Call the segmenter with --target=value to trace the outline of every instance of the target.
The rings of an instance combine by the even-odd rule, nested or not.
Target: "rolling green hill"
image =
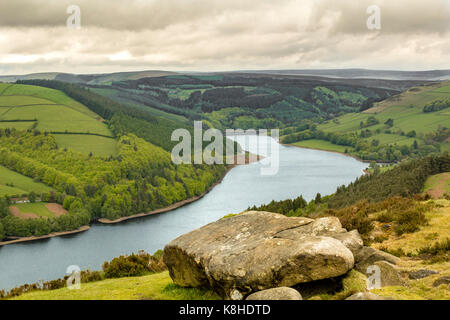
[[[7,82],[15,82],[19,80],[35,80],[39,79],[54,80],[75,83],[107,84],[114,81],[133,80],[148,77],[157,77],[177,74],[173,72],[157,70],[147,70],[145,71],[121,72],[101,74],[77,74],[53,72],[43,73],[35,73],[23,75],[0,76],[0,81]]]
[[[223,74],[191,75],[173,75],[132,80],[116,81],[107,86],[88,86],[94,91],[110,98],[123,104],[139,106],[145,108],[157,109],[167,114],[174,114],[188,119],[205,120],[209,125],[219,129],[234,128],[248,129],[271,128],[282,128],[305,119],[323,120],[332,118],[342,113],[354,112],[371,107],[375,101],[379,101],[398,93],[398,90],[381,87],[370,87],[356,83],[349,84],[342,80],[332,82],[322,80],[293,77],[230,73]]]
[[[53,89],[27,85],[15,84],[0,84],[0,128],[14,128],[18,130],[36,129],[42,132],[52,133],[56,137],[59,147],[69,149],[87,154],[92,154],[105,157],[117,154],[117,144],[113,134],[99,116],[80,103],[70,98],[62,92]]]
[[[366,121],[370,116],[374,116],[380,123],[369,128],[373,131],[379,129],[384,132],[385,127],[384,123],[389,119],[394,119],[394,125],[390,129],[391,133],[400,130],[405,133],[414,130],[418,133],[426,134],[431,131],[435,131],[439,125],[450,127],[450,110],[445,110],[429,113],[424,113],[423,108],[426,104],[440,98],[450,98],[450,84],[444,83],[436,85],[423,87],[415,87],[399,95],[378,103],[372,108],[357,114],[352,113],[338,118],[336,122],[330,121],[328,123],[318,126],[318,128],[327,132],[354,132],[360,130],[360,121]],[[398,134],[393,139],[387,139],[388,144],[406,139]],[[371,139],[383,138],[382,134],[375,134]]]
[[[418,87],[414,87],[398,95],[377,103],[371,108],[362,112],[346,114],[331,120],[322,123],[314,127],[315,133],[306,135],[301,133],[306,128],[294,129],[281,140],[287,143],[294,143],[298,146],[334,151],[348,152],[365,160],[374,160],[385,161],[400,160],[405,156],[415,153],[419,155],[449,151],[450,147],[449,139],[450,117],[450,108],[445,108],[432,112],[424,112],[424,107],[433,103],[439,103],[450,98],[450,82],[444,82]],[[393,154],[386,156],[386,150]],[[320,140],[328,140],[326,144]]]

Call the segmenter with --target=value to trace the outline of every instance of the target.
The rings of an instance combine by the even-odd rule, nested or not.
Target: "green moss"
[[[371,292],[381,296],[388,296],[398,300],[450,300],[450,292],[447,286],[443,285],[438,287],[433,287],[431,283],[426,283],[430,281],[411,281],[408,287],[396,286],[389,287],[385,287],[380,289],[376,289]]]
[[[237,215],[238,214],[229,214],[225,216],[220,219],[225,219],[233,217]]]
[[[367,279],[365,275],[355,270],[351,270],[342,280],[342,285],[343,289],[335,294],[333,295],[325,295],[321,296],[322,299],[327,300],[344,300],[348,297],[358,292],[366,291],[367,286],[366,281]]]

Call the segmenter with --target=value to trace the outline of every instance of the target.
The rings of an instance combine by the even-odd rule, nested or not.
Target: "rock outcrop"
[[[188,287],[208,286],[225,298],[230,299],[241,299],[251,293],[277,287],[290,287],[296,284],[341,276],[354,267],[354,253],[361,251],[362,242],[357,232],[347,232],[335,217],[317,219],[301,218],[290,218],[275,213],[251,211],[229,218],[220,220],[181,236],[168,244],[164,250],[164,261],[175,284]]]
[[[286,287],[279,287],[277,288],[269,289],[257,292],[250,295],[245,299],[247,300],[302,300],[302,297],[300,293],[296,290],[292,288]]]

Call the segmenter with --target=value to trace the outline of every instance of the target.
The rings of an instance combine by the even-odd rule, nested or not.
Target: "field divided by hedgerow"
[[[59,146],[79,152],[101,156],[108,156],[117,154],[117,142],[108,128],[99,116],[80,103],[72,99],[60,91],[48,88],[28,85],[1,83],[0,88],[0,128],[14,128],[21,131],[31,129],[54,134]]]
[[[8,169],[0,165],[0,196],[6,196],[20,195],[27,194],[31,192],[34,192],[38,194],[51,191],[53,189],[41,183],[36,182],[31,178],[22,175],[18,173]]]
[[[446,109],[439,111],[426,113],[422,111],[426,104],[437,99],[446,99],[450,98],[450,85],[446,84],[437,85],[415,88],[409,90],[396,97],[391,98],[377,104],[372,108],[362,113],[350,113],[337,118],[335,121],[330,121],[318,126],[318,129],[326,132],[341,133],[351,133],[361,131],[361,122],[367,122],[369,117],[374,117],[379,123],[367,128],[372,131],[372,135],[366,139],[370,141],[377,140],[382,144],[411,145],[416,140],[420,140],[420,137],[416,136],[408,137],[407,134],[413,131],[418,135],[437,131],[439,126],[450,128],[450,110]],[[393,121],[393,126],[388,128],[385,123],[391,118]],[[448,143],[444,143],[441,147],[445,150]],[[386,133],[388,129],[391,133]]]

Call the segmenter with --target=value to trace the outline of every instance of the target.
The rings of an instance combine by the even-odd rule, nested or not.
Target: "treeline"
[[[439,155],[404,162],[396,166],[392,169],[383,173],[366,175],[362,176],[352,183],[347,186],[342,186],[337,189],[336,193],[327,199],[328,206],[331,208],[341,208],[355,203],[362,200],[368,200],[372,202],[377,202],[382,201],[390,197],[398,196],[407,197],[420,193],[427,178],[432,175],[450,171],[450,154]]]
[[[360,128],[365,128],[373,126],[379,124],[379,120],[378,120],[373,116],[369,116],[366,122],[362,121],[360,123]]]
[[[9,237],[20,237],[41,236],[56,232],[62,232],[76,230],[83,226],[88,225],[91,219],[90,214],[85,210],[79,209],[81,210],[76,210],[58,217],[50,218],[22,219],[18,217],[10,215],[0,220],[0,229],[3,228],[3,236],[0,240]]]
[[[438,99],[428,103],[424,106],[423,111],[425,113],[429,113],[438,111],[443,110],[450,107],[450,99]]]
[[[288,215],[291,213],[298,212],[299,209],[304,209],[309,203],[304,199],[302,195],[294,199],[289,199],[281,201],[273,201],[268,204],[260,205],[262,206],[258,206],[248,207],[248,211],[252,210],[253,211],[262,211],[273,212]]]
[[[190,120],[199,120],[203,118],[200,113],[192,109],[192,104],[179,99],[170,99],[166,91],[152,88],[152,91],[132,90],[128,91],[121,88],[117,88],[120,92],[117,96],[116,100],[127,101],[127,106],[131,104],[137,104],[158,109],[173,114],[183,116]]]
[[[313,123],[299,128],[308,128],[300,132],[292,133],[282,137],[281,142],[287,144],[306,140],[317,139],[321,140],[328,141],[334,144],[351,147],[356,147],[358,140],[356,136],[352,134],[344,134],[338,133],[326,132],[316,129],[316,127]]]
[[[283,96],[279,94],[255,94],[251,92],[246,92],[243,87],[238,88],[218,88],[206,90],[201,97],[203,101],[209,102],[206,104],[202,105],[202,111],[208,113],[225,108],[238,107],[254,109],[265,109],[283,100]]]
[[[336,145],[348,147],[345,152],[356,156],[365,161],[374,161],[391,163],[400,161],[409,158],[417,158],[440,153],[440,144],[443,140],[448,132],[447,128],[440,127],[437,132],[423,135],[425,142],[421,143],[415,141],[410,145],[396,145],[398,144],[389,145],[381,144],[377,139],[367,140],[372,136],[374,132],[367,128],[357,133],[347,133],[325,132],[317,129],[315,124],[306,124],[298,127],[302,131],[289,133],[297,129],[291,128],[282,132],[286,135],[281,138],[281,143],[288,144],[306,140],[316,139],[330,142]],[[415,131],[406,133],[399,133],[399,134],[413,138],[417,135]],[[388,129],[386,133],[392,133]],[[380,130],[374,133],[381,133]]]
[[[145,139],[145,140],[170,152],[178,142],[171,142],[171,135],[173,131],[180,128],[192,131],[192,126],[184,125],[181,123],[163,119],[158,119],[152,123],[145,120],[132,117],[121,113],[117,113],[108,121],[109,127],[116,136],[126,135],[127,134],[132,133],[141,138]]]

